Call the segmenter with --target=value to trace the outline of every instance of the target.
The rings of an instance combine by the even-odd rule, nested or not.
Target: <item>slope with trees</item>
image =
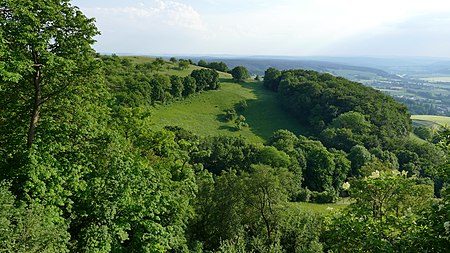
[[[369,148],[380,147],[391,149],[408,136],[411,129],[411,121],[406,107],[400,104],[390,97],[378,91],[360,84],[327,74],[323,74],[313,71],[297,70],[280,71],[270,68],[266,72],[264,79],[264,86],[279,93],[281,99],[286,107],[298,118],[307,124],[318,133],[322,133],[322,140],[329,143],[334,147],[348,151],[354,145],[361,144]]]
[[[198,136],[178,126],[170,126],[154,131],[149,123],[154,108],[212,89],[220,89],[218,72],[210,69],[196,69],[189,75],[166,75],[164,68],[168,63],[161,59],[139,63],[115,56],[99,56],[92,49],[93,37],[98,33],[93,20],[86,17],[66,0],[53,1],[35,0],[16,1],[0,0],[0,97],[0,202],[0,252],[320,252],[327,251],[405,252],[419,250],[426,252],[446,252],[450,243],[448,139],[449,131],[445,129],[432,138],[438,145],[403,140],[404,133],[409,127],[403,109],[387,98],[345,80],[312,72],[268,70],[266,86],[279,91],[283,99],[302,109],[304,120],[316,128],[318,138],[309,138],[284,130],[275,131],[267,143],[252,143],[242,137],[216,136]],[[318,202],[332,202],[347,193],[355,201],[345,210],[327,218],[299,207],[296,201],[309,199]],[[185,73],[188,69],[171,68],[172,73]],[[393,112],[385,118],[380,118],[387,108]],[[381,102],[386,109],[377,109]]]

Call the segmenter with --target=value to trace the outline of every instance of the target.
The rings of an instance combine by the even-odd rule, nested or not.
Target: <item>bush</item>
[[[241,101],[235,105],[236,110],[237,112],[242,113],[248,106],[246,100],[243,100]]]
[[[311,197],[311,191],[307,188],[301,188],[296,196],[295,201],[304,202],[309,202]]]
[[[326,190],[322,192],[318,192],[312,191],[311,193],[310,200],[311,202],[320,203],[334,203],[336,202],[338,197],[337,196],[335,191],[331,189],[332,190]]]
[[[237,114],[235,110],[233,109],[229,109],[225,111],[225,119],[229,122],[230,122],[237,118]]]

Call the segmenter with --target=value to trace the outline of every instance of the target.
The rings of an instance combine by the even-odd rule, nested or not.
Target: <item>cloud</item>
[[[325,54],[346,55],[366,55],[373,54],[383,56],[450,56],[450,49],[447,44],[450,39],[450,19],[448,13],[444,12],[417,16],[395,23],[389,24],[371,31],[366,31],[345,39],[324,49]]]
[[[372,1],[350,0],[277,0],[140,0],[141,2],[130,0],[73,0],[77,2],[86,2],[84,12],[89,16],[96,17],[98,26],[103,35],[98,38],[96,49],[103,52],[120,52],[141,53],[145,52],[189,54],[246,54],[315,55],[347,53],[351,54],[406,53],[436,54],[448,47],[444,45],[449,36],[442,34],[449,32],[450,22],[449,18],[450,4],[447,0],[429,0],[425,3],[421,0],[384,0]]]
[[[169,26],[201,31],[207,29],[200,15],[192,6],[175,1],[165,0],[154,0],[152,1],[142,2],[134,6],[105,8],[96,8],[94,11],[97,16],[104,16],[106,15],[112,18],[126,19],[135,21],[152,26],[158,24],[169,25]]]

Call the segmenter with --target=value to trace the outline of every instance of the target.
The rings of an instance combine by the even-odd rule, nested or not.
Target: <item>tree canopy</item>
[[[220,92],[219,74],[215,69],[196,68],[190,74],[186,69],[192,61],[172,58],[169,63],[160,58],[135,61],[135,57],[106,56],[95,53],[91,47],[98,32],[92,19],[86,17],[67,0],[0,0],[0,167],[0,252],[325,252],[448,252],[450,243],[449,144],[450,129],[442,128],[436,133],[421,129],[416,132],[428,137],[433,143],[405,138],[411,126],[405,108],[383,94],[344,79],[309,71],[267,69],[264,81],[265,87],[277,92],[285,107],[311,128],[311,136],[298,135],[286,130],[277,130],[266,143],[254,143],[241,136],[199,136],[178,126],[153,127],[152,113],[162,107],[170,108],[172,103],[188,104],[197,97]],[[245,112],[255,105],[240,96],[228,105],[227,116],[240,129],[244,127],[252,131],[255,124]],[[345,195],[353,199],[347,207],[327,214],[310,210],[298,201],[332,203]],[[213,68],[226,69],[223,63],[210,63]]]
[[[322,136],[324,141],[329,143],[334,147],[348,151],[354,145],[361,144],[369,148],[380,146],[384,148],[393,149],[408,136],[411,129],[411,119],[406,107],[397,102],[392,98],[370,87],[338,77],[314,71],[302,70],[294,70],[280,71],[270,68],[265,72],[264,85],[268,88],[279,93],[284,106],[288,109],[300,120],[319,133],[325,131]]]
[[[250,77],[249,72],[244,66],[237,66],[231,70],[231,74],[232,74],[234,80],[238,82],[241,82]]]

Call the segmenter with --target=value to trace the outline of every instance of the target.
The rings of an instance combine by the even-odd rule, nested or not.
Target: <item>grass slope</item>
[[[264,89],[261,83],[252,81],[246,83],[240,84],[232,82],[230,74],[221,73],[221,87],[219,90],[209,91],[199,94],[181,101],[177,101],[167,105],[161,105],[156,107],[152,114],[151,121],[152,128],[156,129],[160,129],[168,125],[175,125],[191,131],[202,136],[228,135],[229,136],[242,136],[251,142],[262,143],[268,140],[274,131],[281,129],[286,129],[298,134],[306,134],[305,128],[287,112],[283,111],[276,96],[276,94]],[[238,102],[245,100],[248,106],[242,114],[245,118],[250,127],[237,131],[235,130],[233,122],[226,122],[224,119],[224,111],[233,108]]]
[[[190,75],[191,72],[196,69],[202,69],[202,67],[191,65],[187,69],[181,70],[178,68],[178,64],[174,64],[168,61],[166,61],[166,63],[164,67],[158,73],[171,75],[186,76]],[[120,58],[122,58],[131,60],[133,63],[138,64],[150,63],[154,61],[155,61],[156,58],[147,57],[143,56],[124,56]],[[229,74],[224,73],[220,73],[222,78],[222,76],[226,76]]]
[[[450,125],[450,117],[443,116],[427,115],[412,115],[411,118],[413,120],[413,124],[421,126],[434,127]]]

